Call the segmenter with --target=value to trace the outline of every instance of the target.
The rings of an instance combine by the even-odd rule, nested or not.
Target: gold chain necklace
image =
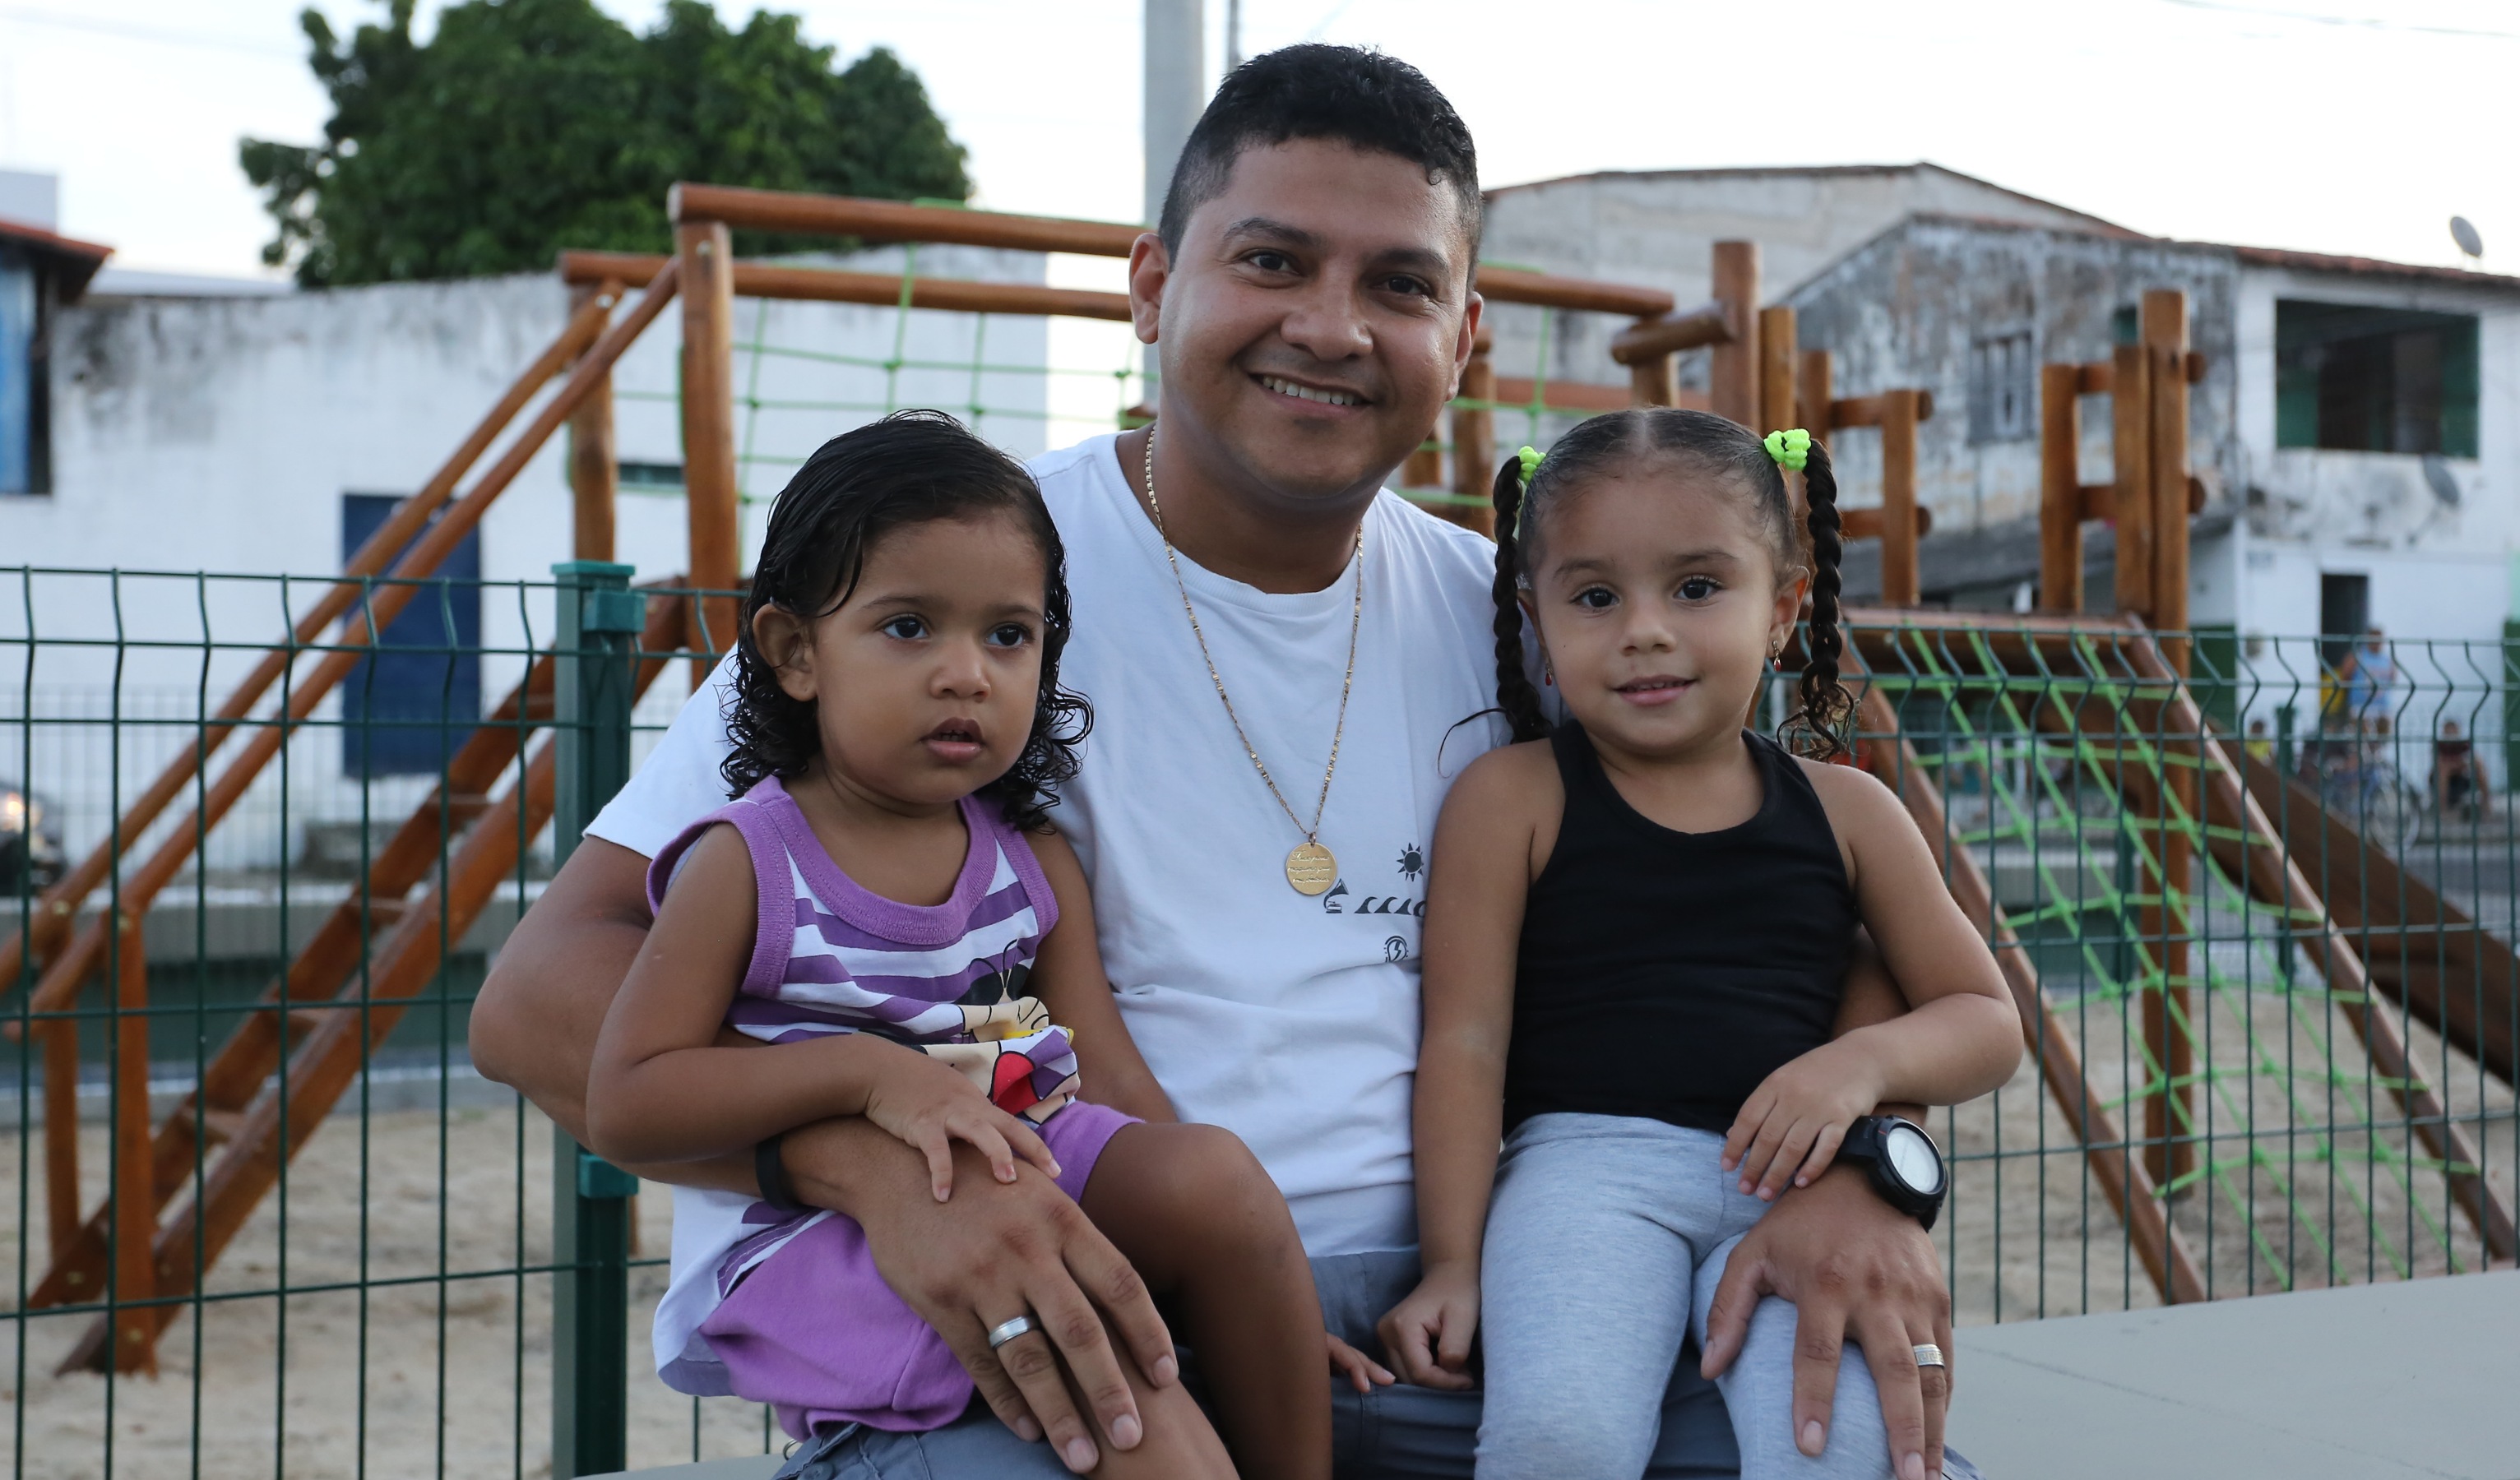
[[[1362,556],[1363,532],[1360,524],[1352,557],[1356,577],[1349,650],[1333,740],[1311,826],[1307,827],[1286,801],[1242,726],[1205,639],[1181,572],[1155,492],[1153,472],[1154,430],[1148,426],[1144,471],[1148,502],[1191,627],[1221,702],[1258,775],[1277,803],[1305,837],[1284,859],[1286,882],[1300,894],[1316,897],[1330,888],[1338,875],[1333,854],[1317,840],[1343,736],[1344,718],[1352,689],[1365,588]]]

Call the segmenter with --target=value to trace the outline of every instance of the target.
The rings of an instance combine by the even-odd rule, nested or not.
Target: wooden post
[[[2041,559],[2039,607],[2042,611],[2069,614],[2080,612],[2083,603],[2083,537],[2078,457],[2081,432],[2078,365],[2048,363],[2041,368]]]
[[[2153,522],[2149,473],[2151,452],[2147,358],[2141,344],[2120,344],[2115,349],[2111,381],[2115,500],[2115,605],[2120,611],[2133,613],[2151,623],[2154,613],[2152,579],[2154,574]]]
[[[1796,381],[1796,424],[1807,429],[1816,437],[1824,437],[1831,428],[1830,411],[1833,395],[1833,367],[1830,351],[1823,349],[1804,351],[1799,358]]]
[[[733,260],[728,227],[718,221],[686,221],[676,226],[683,309],[682,408],[685,484],[689,524],[689,580],[695,588],[728,591],[740,581],[740,512],[732,401]],[[700,602],[702,631],[691,634],[695,646],[716,653],[727,651],[735,640],[738,606],[733,597],[712,597]],[[712,658],[696,658],[694,684],[703,682]]]
[[[608,369],[568,423],[568,462],[573,513],[572,558],[579,561],[611,561],[614,553],[617,471],[612,385]],[[573,308],[591,299],[608,311],[618,301],[622,290],[616,281],[578,290],[572,296]]]
[[[1759,420],[1760,369],[1759,260],[1755,242],[1724,241],[1713,244],[1713,298],[1725,307],[1732,337],[1715,345],[1710,349],[1710,407],[1714,413],[1750,427]]]
[[[2148,440],[2142,459],[2151,521],[2151,610],[2145,615],[2157,633],[2165,662],[2182,683],[2188,676],[2187,379],[2184,370],[2187,331],[2185,294],[2176,290],[2148,290],[2142,297],[2140,321]],[[2191,839],[2176,827],[2158,831],[2164,903],[2146,922],[2148,934],[2158,940],[2164,991],[2145,1000],[2144,1025],[2153,1055],[2170,1082],[2169,1092],[2147,1102],[2146,1133],[2154,1142],[2157,1182],[2187,1175],[2196,1165],[2193,1024],[2189,967],[2193,903]],[[2164,767],[2164,815],[2174,799],[2184,818],[2198,818],[2196,773],[2190,765]],[[2200,756],[2203,736],[2163,733],[2163,751],[2172,758]]]
[[[77,1109],[78,1047],[75,1020],[66,1018],[42,1022],[36,1030],[43,1040],[44,1090],[43,1106],[48,1233],[51,1256],[56,1259],[75,1241],[80,1227]],[[94,1298],[94,1290],[74,1291],[72,1298]]]
[[[1404,464],[1401,473],[1402,487],[1412,489],[1441,489],[1444,485],[1443,458],[1440,446],[1424,445],[1410,455]]]
[[[2148,290],[2142,297],[2140,324],[2149,382],[2149,475],[2153,527],[2153,610],[2148,614],[2172,668],[2183,679],[2188,673],[2189,529],[2187,449],[2188,423],[2186,358],[2188,331],[2186,295],[2179,290]]]
[[[1456,505],[1441,512],[1448,519],[1482,532],[1493,534],[1494,413],[1486,404],[1474,407],[1456,406],[1452,413],[1454,491],[1459,495],[1480,501],[1475,505]],[[1495,377],[1489,354],[1484,348],[1475,350],[1462,375],[1461,396],[1467,401],[1488,402],[1494,400]]]
[[[1787,425],[1804,427],[1817,439],[1827,441],[1832,427],[1833,366],[1830,353],[1825,348],[1800,352],[1795,361],[1793,417]],[[1808,506],[1804,477],[1798,473],[1788,473],[1786,481],[1796,547],[1807,562],[1810,557],[1807,525]]]
[[[1778,305],[1760,310],[1758,335],[1760,404],[1759,420],[1751,429],[1763,433],[1792,426],[1809,427],[1807,423],[1796,420],[1797,398],[1796,375],[1797,336],[1796,312],[1791,306]]]
[[[1632,404],[1639,407],[1672,406],[1676,401],[1676,387],[1672,356],[1665,353],[1631,366],[1632,389]]]
[[[113,1370],[157,1370],[154,1338],[158,1325],[146,1302],[155,1294],[156,1197],[149,1083],[149,1024],[145,947],[140,919],[129,918],[119,934],[115,999],[113,1074],[112,1085],[112,1137],[113,1319]]]
[[[1882,391],[1881,449],[1882,529],[1881,573],[1882,601],[1886,605],[1912,606],[1920,602],[1916,522],[1916,436],[1918,392],[1912,388]]]

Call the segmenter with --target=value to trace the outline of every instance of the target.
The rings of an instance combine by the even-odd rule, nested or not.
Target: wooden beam
[[[1673,406],[1678,404],[1673,362],[1668,354],[1640,361],[1631,366],[1631,404],[1638,407]]]
[[[2189,595],[2189,560],[2188,382],[2182,370],[2188,332],[2186,295],[2179,290],[2155,289],[2144,292],[2140,309],[2143,341],[2149,360],[2148,460],[2154,529],[2154,608],[2147,621],[2163,637],[2164,652],[2174,670],[2185,678]]]
[[[1441,516],[1483,533],[1493,533],[1494,414],[1484,407],[1456,405],[1451,412],[1455,494],[1480,501],[1475,505],[1447,506],[1433,511]],[[1463,400],[1493,401],[1497,381],[1487,353],[1475,350],[1463,372],[1461,392]]]
[[[1638,366],[1681,351],[1732,342],[1736,333],[1727,305],[1712,301],[1688,310],[1641,320],[1613,336],[1610,349],[1612,359],[1623,365]]]
[[[677,225],[718,223],[730,228],[858,239],[870,242],[920,242],[1126,258],[1148,228],[1128,224],[1022,215],[858,198],[759,190],[684,181],[669,191],[668,213]],[[1477,268],[1473,288],[1489,300],[1642,317],[1662,316],[1674,306],[1669,292],[1638,286],[1598,282],[1496,266]]]
[[[1833,428],[1855,426],[1880,426],[1886,414],[1886,401],[1882,395],[1835,399],[1828,403],[1828,425]],[[1914,420],[1919,423],[1931,420],[1935,410],[1935,398],[1929,389],[1915,389],[1910,392],[1914,398]]]
[[[2084,516],[2078,471],[2081,419],[2078,391],[2078,367],[2070,364],[2048,364],[2041,367],[2041,566],[2038,607],[2043,611],[2077,613],[2083,606],[2083,539],[2080,525]]]
[[[1489,301],[1646,318],[1668,314],[1675,305],[1671,293],[1655,289],[1572,278],[1483,264],[1475,272],[1472,288]]]
[[[1778,305],[1760,309],[1758,340],[1760,400],[1759,419],[1751,429],[1764,432],[1802,425],[1795,420],[1797,333],[1796,311],[1789,305]]]
[[[1126,293],[951,279],[910,277],[910,307],[954,312],[1048,315],[1116,322],[1130,322],[1131,313]],[[736,261],[733,290],[738,297],[856,303],[893,307],[901,302],[905,281],[902,275]],[[609,277],[631,287],[643,286],[667,259],[663,255],[571,250],[562,255],[562,279],[575,285]]]
[[[681,403],[690,579],[700,590],[731,591],[740,581],[740,498],[732,399],[734,267],[728,224],[704,219],[678,224],[676,238],[683,282]],[[738,605],[732,596],[712,596],[699,603],[707,652],[722,653],[734,647]],[[695,657],[694,686],[703,683],[712,658]]]
[[[1920,601],[1916,525],[1917,403],[1921,393],[1910,388],[1882,392],[1881,442],[1882,535],[1881,589],[1884,604],[1912,607]]]
[[[1552,380],[1542,384],[1529,378],[1494,376],[1494,400],[1499,407],[1529,406],[1536,388],[1542,392],[1543,407],[1548,410],[1597,413],[1626,409],[1632,405],[1632,392],[1626,387]]]
[[[1723,308],[1732,336],[1710,346],[1709,382],[1710,410],[1748,427],[1759,419],[1759,322],[1760,273],[1757,244],[1744,241],[1718,241],[1713,247],[1713,297]]]
[[[567,454],[572,499],[572,558],[579,561],[611,561],[614,553],[617,481],[617,459],[611,376],[608,370],[567,423]],[[572,298],[581,307],[590,299],[608,314],[624,291],[619,280],[608,280],[598,285],[578,290]]]
[[[2082,518],[2088,520],[2113,520],[2116,516],[2118,490],[2114,483],[2088,483],[2079,485],[2078,496]],[[2192,516],[2203,512],[2207,499],[2207,491],[2202,478],[2191,475],[2184,480],[2184,505],[2186,514]]]
[[[1877,505],[1841,510],[1841,538],[1846,541],[1881,538],[1888,522],[1885,511]],[[1914,537],[1930,533],[1933,525],[1932,510],[1917,505],[1912,511]]]
[[[1796,381],[1796,424],[1807,429],[1816,437],[1823,438],[1837,425],[1832,419],[1833,363],[1830,351],[1822,348],[1801,352],[1798,363]]]
[[[859,198],[752,189],[686,182],[673,185],[668,196],[668,216],[677,225],[722,224],[731,228],[830,237],[851,237],[870,242],[921,242],[1053,252],[1126,257],[1146,228],[1118,223],[1019,215]]]
[[[150,1071],[147,967],[141,919],[128,916],[116,945],[112,1099],[112,1160],[110,1194],[114,1240],[112,1292],[112,1370],[156,1372],[154,1313],[147,1304],[156,1294],[154,1240],[157,1219],[149,1081]]]
[[[2154,570],[2152,513],[2148,476],[2151,452],[2147,360],[2141,344],[2117,345],[2112,381],[2113,459],[2116,495],[2112,513],[2116,521],[2115,603],[2119,611],[2150,619],[2154,603],[2152,585]]]

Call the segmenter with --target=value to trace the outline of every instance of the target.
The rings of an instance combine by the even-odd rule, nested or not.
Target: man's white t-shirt
[[[1095,709],[1081,768],[1051,819],[1078,849],[1093,889],[1102,958],[1129,1028],[1183,1118],[1230,1128],[1251,1147],[1287,1198],[1308,1251],[1318,1256],[1414,1245],[1410,1096],[1419,1038],[1419,947],[1427,854],[1446,787],[1467,763],[1505,738],[1493,714],[1492,544],[1384,492],[1364,520],[1365,601],[1346,722],[1319,838],[1337,858],[1338,881],[1318,899],[1297,894],[1284,879],[1284,856],[1304,835],[1267,791],[1219,701],[1154,529],[1125,480],[1108,435],[1031,464],[1065,544],[1075,628],[1060,674]],[[1354,607],[1354,567],[1321,592],[1278,596],[1214,574],[1182,558],[1179,570],[1245,731],[1291,806],[1309,822],[1336,725]],[[652,857],[680,830],[722,804],[724,665],[588,832]]]

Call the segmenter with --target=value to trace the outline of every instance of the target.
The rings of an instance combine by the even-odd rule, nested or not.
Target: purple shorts
[[[788,1434],[801,1440],[819,1429],[853,1422],[887,1431],[918,1432],[940,1428],[965,1413],[974,1385],[944,1340],[884,1282],[873,1261],[860,1224],[835,1213],[799,1233],[749,1272],[701,1325],[700,1332],[727,1370],[735,1396],[771,1405]],[[1109,1107],[1078,1100],[1055,1113],[1038,1131],[1062,1170],[1057,1185],[1078,1200],[1110,1136],[1137,1119]]]

